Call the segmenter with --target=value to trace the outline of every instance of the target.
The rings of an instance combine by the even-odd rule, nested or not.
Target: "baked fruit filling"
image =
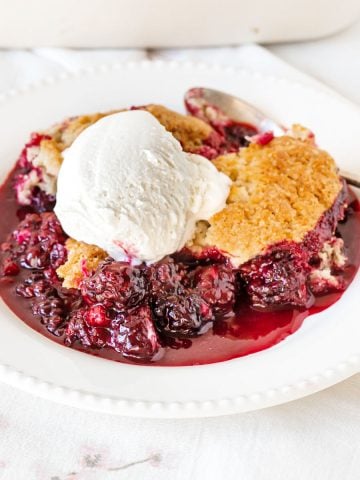
[[[232,121],[216,108],[203,101],[195,88],[185,100],[189,115],[182,115],[157,104],[132,108],[149,111],[179,142],[184,151],[204,156],[232,181],[226,207],[206,221],[198,221],[194,235],[181,250],[151,264],[117,261],[100,248],[68,237],[53,210],[56,202],[57,179],[63,160],[63,153],[85,129],[108,114],[98,114],[72,118],[44,132],[33,134],[21,153],[12,176],[14,193],[19,209],[20,221],[1,246],[1,281],[13,281],[16,295],[26,299],[33,315],[54,335],[62,338],[67,346],[79,344],[86,348],[113,349],[123,358],[143,362],[159,360],[167,349],[189,348],[192,338],[200,336],[215,327],[231,321],[242,303],[264,312],[280,309],[309,309],[317,296],[345,289],[344,275],[347,265],[346,249],[337,228],[345,216],[349,201],[347,186],[339,176],[334,160],[327,153],[316,146],[313,135],[298,125],[280,137],[274,138],[271,132],[259,134],[254,127]]]

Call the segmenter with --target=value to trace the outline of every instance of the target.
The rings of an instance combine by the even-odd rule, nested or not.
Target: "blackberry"
[[[173,336],[193,336],[201,334],[207,324],[213,320],[213,315],[210,307],[197,293],[185,290],[183,295],[175,294],[170,293],[157,298],[154,305],[154,312],[156,317],[155,322],[158,329],[162,334]]]
[[[282,242],[276,246],[268,253],[255,258],[240,267],[240,276],[246,291],[250,298],[251,304],[256,307],[265,308],[281,306],[309,307],[313,301],[313,297],[309,291],[307,284],[307,278],[310,271],[308,253],[299,245],[294,243]]]
[[[110,342],[110,333],[107,329],[100,327],[95,327],[88,324],[86,320],[87,316],[87,308],[81,308],[71,313],[70,318],[65,330],[65,344],[70,346],[77,341],[86,347],[101,348],[105,347]]]
[[[120,311],[125,309],[134,307],[142,303],[147,294],[147,288],[145,276],[143,270],[139,267],[133,267],[126,263],[122,262],[118,262],[110,260],[102,263],[91,277],[87,278],[82,282],[81,289],[82,294],[86,302],[91,305],[101,303],[106,308],[115,308]]]
[[[203,299],[211,306],[212,310],[216,316],[222,316],[232,311],[235,303],[236,287],[236,281],[234,271],[225,265],[212,265],[214,266],[198,267],[193,274],[193,285],[201,297]]]
[[[160,343],[154,324],[151,310],[149,306],[141,306],[120,315],[112,321],[111,336],[111,340],[110,345],[123,356],[132,360],[148,361],[158,359],[163,352]]]

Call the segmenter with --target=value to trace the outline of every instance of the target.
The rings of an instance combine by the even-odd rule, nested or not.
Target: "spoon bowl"
[[[214,106],[230,118],[236,121],[252,125],[257,128],[260,133],[268,131],[272,131],[275,136],[283,135],[286,129],[273,119],[267,116],[257,108],[242,99],[218,90],[204,87],[191,88],[185,95],[185,99],[192,92],[197,91],[202,100],[209,104]],[[339,174],[351,185],[360,188],[360,175],[350,172],[339,170]]]

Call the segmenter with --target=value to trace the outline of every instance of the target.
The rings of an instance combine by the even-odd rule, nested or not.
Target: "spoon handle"
[[[358,188],[360,188],[360,175],[354,174],[352,171],[351,173],[343,170],[340,170],[339,172],[342,177],[347,181],[347,183]]]

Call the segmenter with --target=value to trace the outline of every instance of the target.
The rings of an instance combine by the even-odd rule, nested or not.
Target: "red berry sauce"
[[[155,365],[184,365],[205,364],[227,360],[263,350],[281,341],[300,327],[305,318],[330,306],[341,297],[341,291],[310,298],[301,288],[301,276],[305,271],[301,262],[306,262],[293,244],[283,249],[280,245],[269,253],[269,263],[264,256],[262,265],[253,264],[255,271],[244,265],[240,280],[218,250],[208,250],[200,259],[183,252],[149,267],[144,266],[136,267],[109,259],[102,264],[95,273],[83,282],[81,290],[63,289],[54,270],[67,259],[64,244],[66,237],[56,217],[52,212],[28,214],[16,204],[13,191],[14,172],[0,189],[2,217],[0,228],[0,243],[4,242],[1,261],[4,275],[0,281],[0,297],[16,315],[30,327],[56,342],[101,357],[127,363],[135,361]],[[349,264],[342,274],[344,289],[351,282],[360,264],[360,205],[353,195],[345,220],[338,224],[338,231],[345,243]],[[264,295],[263,277],[270,274],[270,281],[274,273],[285,277],[294,269],[299,269],[299,276],[292,276],[290,291],[275,292],[281,301],[290,301],[299,307],[273,310],[274,297]],[[261,311],[250,306],[248,298],[261,299]],[[334,219],[325,216],[318,228]],[[307,246],[310,250],[314,240],[307,238]],[[277,263],[274,271],[272,264],[275,258]],[[246,289],[242,283],[248,282]],[[261,271],[261,278],[256,276]]]

